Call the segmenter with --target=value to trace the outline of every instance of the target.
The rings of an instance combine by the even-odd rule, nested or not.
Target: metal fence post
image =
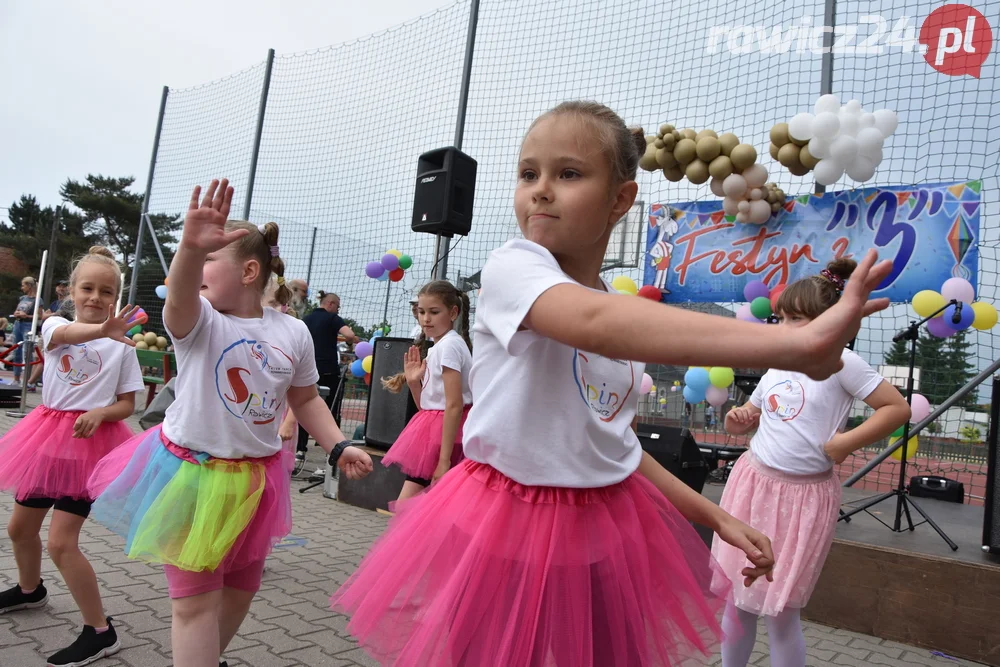
[[[148,211],[151,192],[161,135],[166,103],[168,98],[169,88],[164,86],[162,91],[154,140],[147,180],[137,234],[136,249],[133,260],[128,303],[136,304],[136,297],[139,267],[141,257],[146,215]]]
[[[274,49],[269,49],[266,62],[254,140],[246,193],[243,210],[243,220],[249,220],[252,199],[259,153],[266,110],[270,83],[275,53]]]

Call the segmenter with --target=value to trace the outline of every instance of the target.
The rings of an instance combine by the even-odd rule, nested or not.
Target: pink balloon
[[[947,280],[942,284],[941,293],[946,301],[956,300],[968,303],[973,303],[975,296],[975,291],[973,286],[968,280],[961,278],[955,277]]]
[[[737,309],[736,316],[737,319],[750,322],[761,323],[761,320],[753,316],[749,304],[743,304]]]
[[[729,396],[728,389],[711,386],[706,392],[706,400],[711,406],[720,407],[727,401]]]
[[[914,393],[911,398],[911,423],[918,423],[927,417],[930,413],[931,407],[927,398],[920,394]]]
[[[640,393],[645,394],[649,393],[653,384],[653,380],[650,375],[644,373],[642,377],[640,388]]]

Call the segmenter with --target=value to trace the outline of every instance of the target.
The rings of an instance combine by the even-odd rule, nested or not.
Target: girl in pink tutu
[[[592,102],[568,102],[541,116],[530,128],[521,147],[513,209],[523,237],[493,252],[484,266],[474,328],[473,405],[464,429],[464,461],[444,476],[431,492],[411,500],[332,600],[334,608],[352,615],[348,628],[364,648],[384,664],[396,666],[627,667],[676,664],[683,656],[707,652],[721,634],[718,617],[728,591],[710,589],[717,566],[689,521],[705,524],[752,561],[734,571],[746,586],[770,572],[774,564],[769,540],[680,482],[644,453],[632,428],[645,363],[766,367],[781,364],[823,379],[841,368],[840,349],[857,332],[863,314],[886,307],[886,300],[865,304],[868,293],[889,272],[888,262],[873,270],[874,252],[859,266],[859,278],[836,307],[806,327],[783,330],[679,309],[616,293],[600,276],[610,234],[635,203],[637,163],[646,144],[641,130],[630,131],[611,109]]]
[[[840,507],[841,485],[832,467],[846,459],[854,451],[883,439],[909,419],[911,413],[904,397],[854,352],[843,348],[840,353],[843,367],[831,377],[819,381],[800,372],[772,369],[765,373],[747,404],[730,410],[724,423],[728,433],[743,434],[757,426],[749,451],[737,461],[726,485],[721,502],[722,509],[765,532],[772,540],[776,561],[773,579],[743,590],[737,587],[725,617],[722,653],[724,667],[745,667],[755,643],[758,616],[766,617],[772,664],[778,667],[804,666],[806,654],[799,612],[809,600],[831,546]],[[774,330],[799,331],[836,306],[858,264],[853,259],[836,259],[818,275],[794,282],[779,297],[776,308],[781,324]],[[732,572],[745,564],[745,555],[716,538],[711,551],[724,570],[716,585],[725,588],[733,578]],[[854,399],[861,399],[875,411],[862,425],[843,432]]]
[[[469,301],[467,295],[443,279],[426,284],[418,294],[418,315],[422,329],[421,338],[408,351],[404,360],[404,373],[382,381],[389,391],[399,392],[405,381],[419,410],[396,440],[383,460],[384,465],[397,465],[407,477],[397,502],[407,500],[435,482],[462,460],[462,440],[463,426],[473,401],[469,380],[472,365],[471,342],[469,338]],[[434,342],[424,360],[420,358],[428,340]]]
[[[46,354],[42,402],[0,440],[0,488],[15,494],[16,503],[8,528],[18,569],[18,584],[0,594],[0,613],[44,606],[48,596],[40,576],[42,545],[39,535],[45,515],[53,508],[47,548],[83,616],[84,629],[77,641],[50,657],[48,665],[81,665],[118,651],[120,644],[110,618],[105,616],[95,573],[78,544],[80,529],[90,512],[92,498],[87,487],[88,478],[99,460],[134,435],[123,421],[133,413],[135,393],[145,387],[132,341],[125,337],[140,309],[126,306],[118,315],[114,311],[121,283],[121,270],[108,249],[97,245],[75,263],[70,280],[70,296],[75,314],[73,322],[57,314],[44,320],[40,340]]]
[[[302,322],[260,305],[270,275],[283,276],[284,266],[278,248],[278,225],[227,221],[233,190],[226,181],[213,181],[200,203],[201,187],[194,188],[178,249],[170,267],[169,286],[163,317],[178,357],[176,400],[169,406],[162,424],[134,438],[100,462],[89,483],[96,495],[93,518],[125,538],[128,557],[164,565],[172,606],[172,646],[174,663],[186,667],[217,667],[220,656],[241,625],[260,583],[266,555],[291,529],[289,477],[277,429],[286,403],[349,478],[359,478],[371,469],[370,457],[347,443],[315,388],[317,377],[311,336]],[[275,298],[285,304],[291,294],[279,283]]]

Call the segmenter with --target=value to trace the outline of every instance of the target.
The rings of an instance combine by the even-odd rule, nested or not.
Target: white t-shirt
[[[602,487],[622,481],[638,468],[643,451],[631,425],[637,409],[644,364],[607,358],[568,346],[528,330],[518,330],[538,296],[558,284],[579,284],[564,273],[550,252],[536,243],[516,238],[491,254],[483,270],[474,332],[476,344],[471,375],[473,405],[464,428],[463,449],[467,457],[492,466],[520,484],[580,488]]]
[[[141,370],[134,350],[126,344],[106,337],[76,345],[61,345],[48,350],[55,329],[71,324],[70,320],[57,316],[51,316],[42,323],[41,333],[45,360],[43,372],[43,404],[51,409],[66,411],[86,411],[106,407],[115,403],[118,395],[141,391],[144,387]]]
[[[443,368],[453,369],[461,373],[462,383],[463,405],[472,405],[472,393],[470,385],[470,375],[473,361],[471,353],[464,339],[453,329],[436,341],[429,351],[426,360],[427,364],[422,382],[420,401],[420,408],[426,410],[444,410],[446,406],[446,398],[443,377]]]
[[[850,409],[855,399],[865,400],[884,379],[855,353],[845,349],[842,354],[844,368],[826,380],[816,381],[801,373],[771,369],[764,374],[749,401],[762,411],[759,428],[751,441],[751,449],[759,460],[767,466],[792,474],[813,474],[829,470],[834,465],[823,450],[824,445],[845,426]]]
[[[414,340],[422,333],[422,329],[421,325],[417,324],[411,330],[409,337]]]
[[[314,385],[318,381],[312,337],[303,321],[266,307],[261,318],[241,318],[216,312],[206,298],[200,297],[201,310],[197,324],[182,340],[172,334],[178,365],[176,399],[165,412],[162,432],[173,442],[195,451],[204,452],[214,457],[234,459],[266,457],[280,451],[281,443],[278,434],[289,388]]]

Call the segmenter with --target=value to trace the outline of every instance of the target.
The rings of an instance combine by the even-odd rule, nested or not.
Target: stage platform
[[[834,544],[815,592],[802,617],[818,623],[888,639],[995,666],[1000,666],[1000,557],[982,552],[983,508],[920,498],[916,501],[960,548],[953,552],[929,524],[917,525],[913,532],[895,533],[864,512],[838,523]],[[894,520],[897,500],[893,498],[871,508],[872,513],[891,526]],[[844,488],[844,503],[852,503],[875,495],[870,493]],[[723,484],[706,484],[703,494],[717,503],[722,496]],[[923,518],[913,512],[914,523]]]

